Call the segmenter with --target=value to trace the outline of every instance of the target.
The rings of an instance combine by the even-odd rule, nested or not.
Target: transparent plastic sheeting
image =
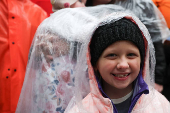
[[[170,36],[170,33],[165,20],[162,14],[152,1],[153,0],[115,0],[115,5],[117,5],[121,6],[126,9],[132,11],[141,21],[147,28],[151,36],[153,42],[162,40],[162,42]]]
[[[91,38],[94,31],[98,26],[106,24],[111,21],[115,21],[120,19],[124,17],[131,18],[134,20],[141,30],[146,38],[148,44],[146,61],[144,70],[145,72],[144,79],[148,85],[150,90],[151,99],[150,100],[143,98],[146,104],[147,105],[141,105],[141,109],[145,108],[155,96],[153,87],[154,83],[154,71],[151,71],[148,69],[154,70],[155,62],[154,53],[154,49],[148,31],[144,25],[140,22],[138,18],[121,7],[113,5],[100,5],[102,6],[83,8],[77,8],[69,9],[71,8],[62,9],[58,11],[53,14],[48,18],[42,22],[38,28],[34,38],[30,52],[29,59],[26,72],[25,79],[21,93],[17,108],[16,113],[58,113],[69,112],[74,106],[78,106],[79,110],[83,113],[91,113],[85,109],[82,103],[82,99],[87,96],[90,91],[89,74],[89,68],[87,64],[87,49]],[[118,12],[113,12],[113,10],[116,11]]]

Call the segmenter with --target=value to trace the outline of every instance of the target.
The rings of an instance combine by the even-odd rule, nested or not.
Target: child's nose
[[[128,62],[125,58],[121,58],[118,63],[117,66],[118,69],[125,69],[129,68],[129,66]]]

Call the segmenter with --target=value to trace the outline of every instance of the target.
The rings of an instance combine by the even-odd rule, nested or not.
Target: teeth
[[[129,75],[130,74],[121,75],[123,74],[117,75],[113,74],[114,76],[122,78],[123,77],[125,77]]]

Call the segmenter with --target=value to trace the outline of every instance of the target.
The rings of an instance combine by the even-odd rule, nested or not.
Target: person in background
[[[86,0],[51,0],[52,7],[52,11],[55,12],[61,9],[66,8],[70,8],[81,7],[85,7],[85,4]]]
[[[32,2],[38,5],[44,10],[47,12],[47,13],[49,17],[52,12],[52,6],[50,0],[31,0]]]
[[[166,21],[168,27],[170,30],[170,17],[169,13],[170,9],[170,1],[168,0],[152,0],[153,2],[158,8],[164,17]]]
[[[170,56],[170,37],[169,37],[165,40],[164,45],[164,49],[166,61],[166,68],[164,82],[163,86],[164,86],[162,93],[162,94],[166,96],[169,101],[170,101],[170,90],[169,92],[170,88],[170,58],[169,60]],[[162,0],[163,1],[152,0],[154,3],[158,8],[161,12],[165,19],[169,29],[170,29],[170,20],[169,16],[170,17],[168,12],[170,9],[168,5],[169,5],[169,1],[167,0],[168,1]]]
[[[166,98],[170,101],[170,38],[167,38],[169,39],[165,40],[164,45],[164,49],[166,60],[166,71],[165,74],[166,72],[165,76],[164,83],[164,88],[162,92],[163,96],[164,94]]]
[[[20,94],[24,79],[27,63],[29,50],[35,33],[40,23],[46,18],[47,18],[47,13],[41,8],[33,3],[29,0],[0,0],[0,49],[0,101],[0,113],[14,113],[16,109]]]
[[[30,0],[35,3],[41,7],[47,12],[48,16],[50,16],[50,14],[51,14],[59,9],[71,7],[73,8],[74,7],[85,7],[85,4],[86,0]]]
[[[75,66],[77,62],[78,51],[80,46],[83,41],[83,37],[71,37],[71,35],[64,32],[67,28],[70,28],[70,26],[62,22],[64,21],[68,21],[72,22],[72,18],[61,20],[58,18],[62,18],[68,15],[59,14],[60,10],[54,13],[40,24],[35,34],[34,40],[32,44],[29,56],[28,64],[22,91],[21,92],[20,99],[17,108],[16,113],[47,113],[52,112],[63,113],[67,107],[68,104],[73,96],[74,92],[74,87],[75,83],[74,80]],[[73,25],[70,31],[75,30]],[[81,30],[81,26],[80,29],[75,28],[77,30]],[[86,84],[85,80],[82,84]],[[56,19],[56,15],[59,15]],[[62,36],[63,32],[65,36]],[[83,92],[86,92],[85,88]],[[58,30],[62,33],[57,32]],[[74,9],[73,7],[69,9]],[[63,23],[62,25],[58,24]]]
[[[155,88],[160,92],[162,92],[163,88],[163,80],[164,80],[166,64],[164,51],[162,42],[167,38],[170,36],[170,33],[167,26],[165,21],[162,15],[151,0],[87,0],[86,2],[86,6],[93,6],[105,4],[113,4],[121,6],[126,9],[131,11],[142,21],[149,31],[150,34],[155,48],[156,55],[156,59],[155,76]]]

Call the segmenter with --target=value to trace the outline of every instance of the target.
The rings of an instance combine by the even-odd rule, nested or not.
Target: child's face
[[[105,88],[110,88],[110,90],[117,89],[123,89],[129,91],[133,90],[132,89],[132,83],[137,77],[139,73],[140,69],[140,61],[141,61],[139,49],[131,42],[129,41],[117,41],[105,49],[102,54],[98,60],[97,64],[95,69],[99,71],[100,74],[104,81],[103,84],[103,88],[105,91]]]

